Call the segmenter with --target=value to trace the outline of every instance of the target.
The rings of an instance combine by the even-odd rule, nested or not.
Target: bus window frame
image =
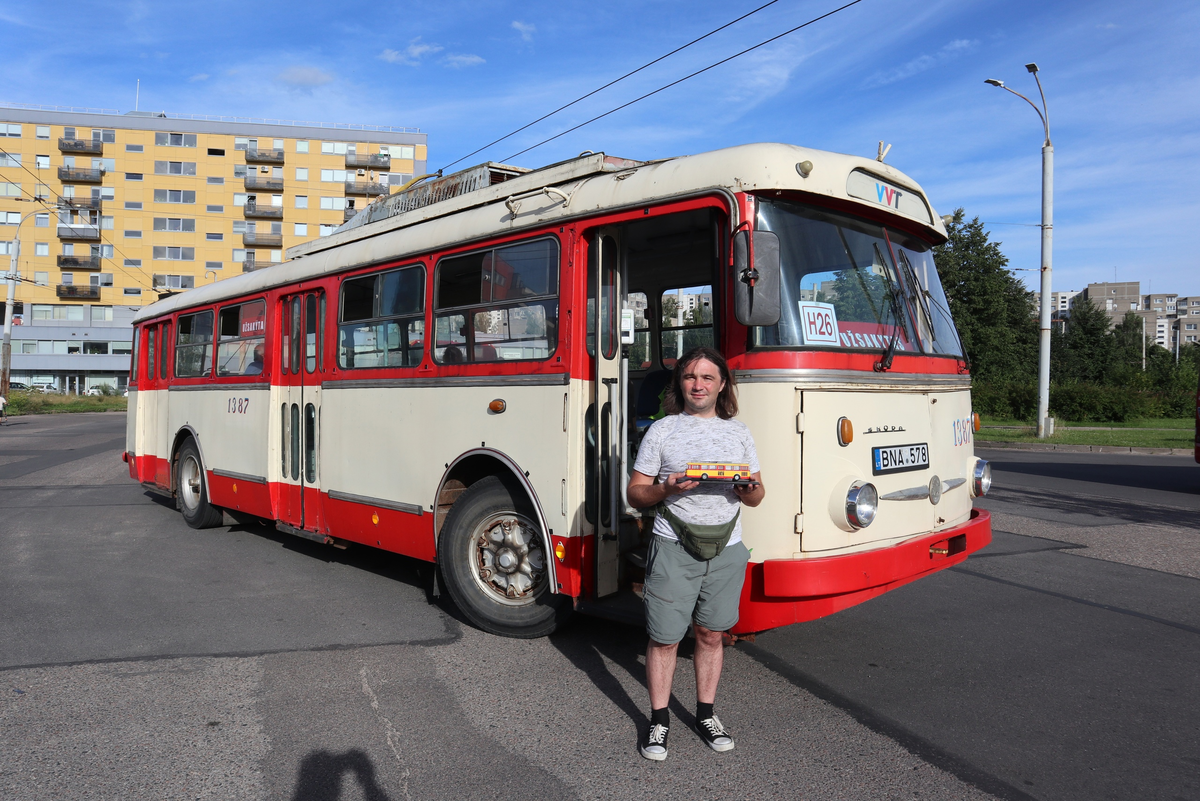
[[[342,276],[337,285],[337,314],[332,328],[334,360],[337,369],[350,371],[365,370],[415,370],[422,364],[428,352],[426,348],[428,339],[430,306],[428,302],[430,271],[423,260]],[[342,358],[341,330],[344,325],[373,325],[395,321],[420,319],[425,328],[420,357],[414,365],[347,365]],[[380,316],[384,275],[418,268],[421,272],[420,312],[413,314]],[[371,317],[345,322],[345,287],[348,282],[360,280],[371,277],[373,284]],[[321,330],[325,331],[325,295],[322,291],[319,303]],[[322,344],[318,341],[318,361],[323,357]]]
[[[271,328],[267,318],[269,304],[265,295],[247,298],[242,298],[217,306],[214,321],[214,357],[218,366],[212,373],[212,377],[224,381],[232,379],[246,379],[258,382],[270,373],[267,367],[267,356],[271,351],[270,332]],[[221,346],[251,341],[261,339],[264,351],[263,367],[259,373],[221,373],[219,368],[221,357]],[[239,336],[226,339],[221,338],[220,328],[222,316],[228,311],[241,308],[254,303],[261,303],[264,323],[262,333],[256,336]],[[237,317],[240,323],[241,317],[240,310]]]
[[[206,361],[206,369],[204,373],[197,375],[188,374],[181,375],[177,365],[172,366],[172,373],[176,379],[192,381],[212,380],[215,373],[214,365],[216,350],[217,320],[215,307],[209,306],[189,310],[185,313],[176,316],[176,337],[178,337],[179,326],[178,322],[186,318],[195,317],[205,314],[212,315],[211,329],[212,333],[211,338],[206,344],[210,349]],[[180,347],[176,342],[173,349],[173,357],[178,360]],[[195,348],[204,347],[205,343],[196,344],[190,343],[183,348]]]
[[[565,293],[563,232],[544,231],[531,235],[517,237],[438,254],[431,270],[431,300],[428,310],[426,341],[433,340],[428,349],[431,361],[440,366],[497,365],[514,363],[539,364],[561,360],[560,350],[565,340],[563,325],[563,301]],[[482,282],[480,302],[471,304],[444,308],[439,307],[439,288],[442,266],[446,261],[481,254],[493,253],[509,248],[530,244],[539,241],[553,242],[556,251],[550,272],[555,286],[554,293],[518,299],[495,300],[482,298]],[[473,353],[465,354],[462,362],[447,362],[437,358],[438,317],[450,317],[460,313],[466,322],[479,313],[535,306],[545,306],[551,303],[555,306],[555,318],[546,317],[547,341],[549,330],[553,327],[555,340],[552,349],[548,343],[546,356],[514,359],[479,359]]]

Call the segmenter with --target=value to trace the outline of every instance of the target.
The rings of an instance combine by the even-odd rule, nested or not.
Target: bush
[[[1156,417],[1173,418],[1189,418],[1194,414],[1195,390],[1177,386],[1155,390],[1134,385],[1108,386],[1082,382],[1052,384],[1050,392],[1050,415],[1060,420],[1078,423],[1089,422],[1124,422],[1132,419]],[[1005,382],[974,381],[972,388],[973,409],[981,414],[996,418],[1036,422],[1037,406],[1037,388],[1035,384],[1017,381]]]
[[[997,418],[1032,421],[1036,418],[1037,406],[1037,388],[1035,384],[1019,381],[998,382],[974,381],[972,387],[972,398],[973,410],[985,415]]]

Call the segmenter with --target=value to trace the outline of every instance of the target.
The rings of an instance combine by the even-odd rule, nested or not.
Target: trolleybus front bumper
[[[788,560],[771,560],[749,564],[740,604],[740,620],[732,630],[735,635],[756,632],[820,618],[870,599],[895,588],[961,562],[991,542],[990,512],[974,508],[967,522],[954,528],[914,537],[893,546],[845,555]]]

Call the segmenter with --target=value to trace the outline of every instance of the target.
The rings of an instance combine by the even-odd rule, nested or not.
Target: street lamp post
[[[1048,416],[1050,372],[1050,340],[1053,213],[1053,151],[1048,120],[1048,110],[1035,63],[1026,64],[1026,69],[1033,75],[1039,89],[1042,105],[1041,109],[1028,98],[1006,86],[1003,82],[995,79],[986,79],[986,83],[1003,89],[1023,99],[1033,107],[1043,124],[1045,136],[1042,152],[1042,212],[1041,233],[1041,297],[1039,353],[1039,388],[1037,430],[1039,439],[1053,434],[1054,420]]]
[[[3,342],[0,354],[0,394],[8,399],[11,368],[11,333],[15,296],[15,285],[19,275],[19,254],[20,244],[19,239],[20,227],[28,219],[43,211],[35,211],[24,215],[18,223],[12,240],[10,244],[10,266],[7,277],[5,309],[3,327]]]

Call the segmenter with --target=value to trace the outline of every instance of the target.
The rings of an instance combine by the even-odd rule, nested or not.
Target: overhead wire
[[[777,35],[676,80],[561,132],[505,158],[505,162],[530,151],[646,99],[762,47],[862,2],[862,0],[850,0],[852,1]]]
[[[780,0],[770,0],[770,1],[707,33],[629,72],[565,104],[497,139],[465,155],[443,167],[443,171],[501,142],[598,93],[700,42],[763,10]]]

